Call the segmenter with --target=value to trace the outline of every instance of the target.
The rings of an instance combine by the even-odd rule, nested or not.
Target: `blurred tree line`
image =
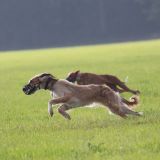
[[[145,16],[146,16],[146,20],[156,23],[159,25],[160,25],[160,0],[136,0],[136,2],[140,4],[142,7],[142,11]]]
[[[13,0],[15,1],[7,0],[0,0],[0,50],[20,49],[35,48],[52,47],[72,45],[79,45],[101,43],[110,43],[114,42],[134,40],[156,38],[160,38],[160,0]]]

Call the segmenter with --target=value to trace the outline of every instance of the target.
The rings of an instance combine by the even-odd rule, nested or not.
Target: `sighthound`
[[[48,103],[48,112],[50,116],[53,116],[53,112],[52,105],[59,104],[61,104],[58,110],[61,115],[68,119],[71,119],[69,114],[66,111],[73,108],[81,107],[94,103],[94,102],[99,103],[109,108],[110,111],[124,118],[126,118],[129,114],[131,115],[140,116],[142,112],[137,112],[132,110],[127,104],[125,104],[119,94],[115,92],[109,87],[105,85],[93,85],[95,84],[87,85],[78,85],[74,84],[62,79],[58,79],[53,76],[53,75],[47,73],[44,73],[37,75],[30,80],[28,84],[23,87],[23,91],[26,95],[30,95],[36,92],[37,90],[42,89],[48,90],[52,92],[52,94],[56,95],[56,98],[52,98]]]
[[[106,74],[104,75],[100,75],[92,73],[83,73],[78,70],[78,71],[73,72],[69,73],[66,79],[67,80],[74,83],[74,82],[78,82],[76,83],[80,85],[97,84],[105,84],[111,88],[115,91],[120,93],[125,92],[130,92],[134,94],[139,94],[140,92],[141,91],[131,89],[128,87],[127,87],[125,83],[120,80],[120,79],[115,76]]]

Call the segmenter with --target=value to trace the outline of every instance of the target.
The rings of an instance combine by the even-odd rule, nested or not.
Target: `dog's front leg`
[[[48,112],[50,116],[53,116],[53,112],[52,105],[59,104],[60,103],[64,103],[68,101],[71,97],[71,95],[64,95],[66,96],[62,97],[50,100],[48,103]]]
[[[48,105],[48,112],[51,117],[53,116],[53,112],[52,105],[49,100]]]

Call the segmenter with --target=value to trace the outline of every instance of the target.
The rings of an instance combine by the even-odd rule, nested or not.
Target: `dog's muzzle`
[[[22,90],[23,90],[23,91],[26,95],[30,95],[34,93],[37,89],[37,87],[35,86],[33,86],[29,84],[28,84],[24,86]]]

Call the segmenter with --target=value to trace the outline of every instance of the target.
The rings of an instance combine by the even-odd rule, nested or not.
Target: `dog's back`
[[[76,95],[77,94],[83,94],[85,91],[85,93],[88,92],[94,88],[96,88],[97,85],[92,84],[86,85],[78,85],[67,81],[62,79],[58,80],[54,86],[54,90],[56,93],[61,92],[61,94],[63,89],[63,92],[72,93]]]
[[[105,84],[106,82],[105,77],[100,76],[102,75],[98,75],[91,73],[80,73],[78,80],[77,78],[77,83],[81,85],[96,84]]]

